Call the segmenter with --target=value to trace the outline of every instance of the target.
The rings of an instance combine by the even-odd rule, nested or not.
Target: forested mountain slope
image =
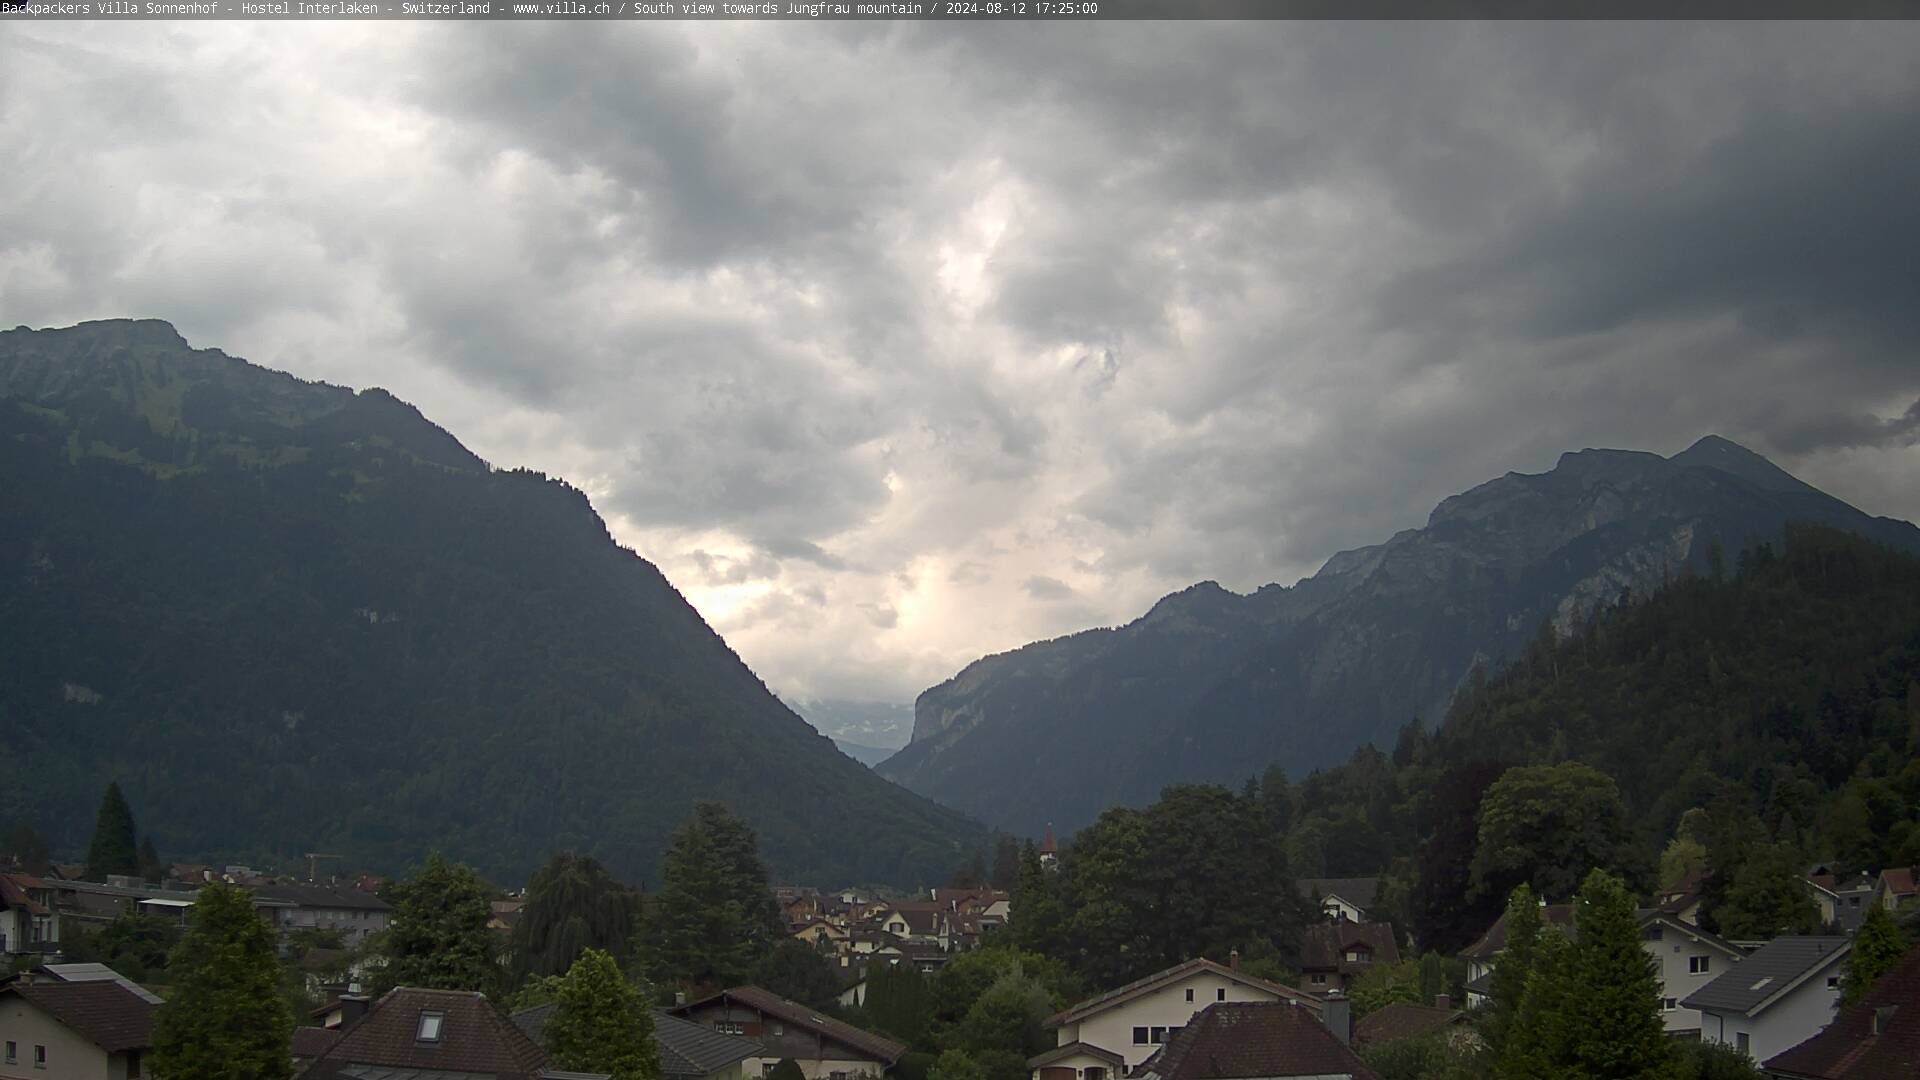
[[[0,694],[0,820],[28,818],[67,851],[83,845],[101,789],[116,776],[163,853],[248,858],[327,850],[377,869],[400,870],[436,849],[512,881],[563,849],[595,854],[628,879],[653,878],[668,834],[698,798],[725,800],[758,830],[777,876],[815,883],[935,881],[985,839],[978,825],[872,775],[781,704],[651,564],[615,543],[580,491],[533,472],[494,470],[391,394],[312,384],[188,344],[162,321],[116,321],[0,333]]]
[[[1048,823],[1072,830],[1112,803],[1143,804],[1171,781],[1237,782],[1273,761],[1296,773],[1344,759],[1357,745],[1389,742],[1409,718],[1438,719],[1469,670],[1516,655],[1547,624],[1569,633],[1598,610],[1708,564],[1712,551],[1736,552],[1754,541],[1776,538],[1789,520],[1827,524],[1908,550],[1920,550],[1920,529],[1860,511],[1795,479],[1755,453],[1711,435],[1673,458],[1612,449],[1567,453],[1547,474],[1509,474],[1441,502],[1423,528],[1402,532],[1383,544],[1335,555],[1317,574],[1290,587],[1268,586],[1243,597],[1206,582],[1161,600],[1146,616],[1122,628],[1082,633],[982,659],[920,697],[912,744],[879,767],[883,775],[998,826],[1035,834]]]

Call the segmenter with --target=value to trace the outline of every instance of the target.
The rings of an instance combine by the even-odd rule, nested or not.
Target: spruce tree
[[[84,876],[90,881],[104,881],[107,875],[135,875],[139,869],[135,822],[130,808],[116,781],[110,783],[102,799],[87,856]]]
[[[137,858],[139,876],[147,882],[158,882],[165,879],[167,871],[166,866],[160,857],[150,833],[140,841]]]
[[[557,1007],[544,1029],[546,1047],[555,1067],[566,1070],[607,1073],[615,1080],[651,1080],[661,1073],[652,1017],[643,994],[623,977],[620,966],[610,954],[597,948],[586,948],[560,981],[554,1000]]]
[[[156,1080],[286,1080],[292,1075],[291,1036],[294,1020],[281,992],[274,931],[254,909],[248,892],[217,881],[201,889],[187,916],[188,930],[170,955],[167,968],[175,989],[155,1013],[151,1067]]]
[[[1898,964],[1909,948],[1907,939],[1887,909],[1878,902],[1870,907],[1854,937],[1842,981],[1840,1004],[1843,1008],[1859,1000],[1885,972]]]
[[[1501,1080],[1590,1080],[1574,1063],[1573,1042],[1575,1036],[1572,1012],[1582,989],[1576,983],[1574,948],[1564,933],[1554,930],[1542,933],[1535,944],[1532,970],[1528,973],[1522,1001],[1503,1042],[1493,1050],[1495,1076]]]
[[[384,963],[374,981],[379,990],[403,986],[422,988],[476,991],[492,994],[499,989],[501,970],[495,958],[494,936],[489,927],[492,891],[471,867],[447,861],[436,851],[413,877],[392,885],[390,899],[394,906],[393,917],[382,937],[381,952]]]
[[[785,934],[753,830],[716,803],[701,803],[689,820],[676,830],[663,862],[663,885],[646,915],[639,942],[643,965],[655,982],[689,988],[733,985],[746,981]]]
[[[1530,888],[1522,883],[1511,892],[1507,905],[1505,947],[1496,960],[1491,978],[1492,1010],[1487,1022],[1487,1040],[1497,1053],[1507,1040],[1517,1018],[1534,965],[1534,953],[1542,928],[1541,913]]]
[[[1655,963],[1643,947],[1634,903],[1621,880],[1599,869],[1588,875],[1577,898],[1575,940],[1571,966],[1578,991],[1572,1019],[1572,1065],[1580,1075],[1599,1080],[1660,1080],[1673,1074],[1673,1051],[1665,1031]]]

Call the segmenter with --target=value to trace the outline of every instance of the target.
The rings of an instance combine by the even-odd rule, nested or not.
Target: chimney
[[[1240,968],[1240,953],[1238,948],[1231,950],[1229,958],[1229,968],[1237,972]]]
[[[1434,1001],[1434,1005],[1437,1009],[1451,1011],[1452,1007],[1450,994],[1443,994],[1436,995]]]
[[[1351,1003],[1337,989],[1329,992],[1322,1001],[1322,1019],[1329,1031],[1344,1045],[1351,1045]]]
[[[366,1014],[370,1006],[370,999],[367,995],[355,994],[342,994],[339,998],[339,1028],[344,1031]]]

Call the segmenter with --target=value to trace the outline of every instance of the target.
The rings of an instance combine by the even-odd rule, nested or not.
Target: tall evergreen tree
[[[167,868],[158,853],[151,834],[141,838],[137,856],[138,873],[143,880],[150,882],[159,882],[166,878]]]
[[[545,1044],[555,1066],[565,1070],[606,1073],[614,1080],[654,1080],[661,1072],[652,1016],[642,993],[623,977],[620,966],[609,953],[589,946],[575,960],[558,986],[554,1000],[557,1006],[544,1029]]]
[[[616,880],[592,857],[563,852],[535,873],[528,886],[526,904],[511,933],[512,980],[515,985],[530,977],[565,973],[586,948],[597,948],[610,954],[624,967],[630,958],[634,921],[640,909],[639,893]]]
[[[1495,1075],[1501,1080],[1591,1080],[1575,1067],[1572,1046],[1575,1035],[1572,1013],[1581,990],[1577,983],[1573,946],[1565,935],[1557,931],[1542,933],[1535,944],[1533,967],[1528,976],[1520,1007],[1494,1057]]]
[[[1885,972],[1898,964],[1908,950],[1908,940],[1884,905],[1876,903],[1870,907],[1854,937],[1842,981],[1841,1007],[1850,1005],[1859,1000]]]
[[[1053,889],[1053,883],[1034,844],[1028,839],[1021,848],[1019,873],[1010,901],[1008,930],[1016,946],[1025,950],[1056,956],[1063,947],[1062,935],[1066,913]]]
[[[136,875],[139,870],[138,848],[133,814],[116,781],[110,783],[102,799],[87,856],[84,875],[89,881],[104,881],[107,875]]]
[[[155,1013],[151,1067],[156,1080],[286,1080],[292,1075],[291,1036],[294,1020],[281,992],[274,931],[254,909],[248,892],[216,881],[200,890],[187,916],[188,929],[170,955],[167,967],[175,989]]]
[[[395,910],[381,941],[382,966],[373,981],[380,990],[396,986],[475,991],[492,994],[500,989],[501,969],[496,959],[494,936],[490,929],[492,889],[467,865],[448,861],[436,851],[413,877],[391,885],[389,899]]]
[[[1634,902],[1621,880],[1602,870],[1594,870],[1584,881],[1577,900],[1575,938],[1571,966],[1578,989],[1572,1027],[1572,1066],[1580,1075],[1597,1080],[1663,1080],[1673,1074],[1673,1051],[1665,1031],[1655,963],[1643,947]]]
[[[701,803],[676,831],[663,863],[663,885],[643,920],[639,944],[643,963],[656,983],[690,988],[727,986],[745,981],[785,933],[753,830],[717,803]]]
[[[1511,892],[1506,909],[1506,937],[1504,950],[1496,959],[1492,977],[1492,1009],[1486,1024],[1487,1042],[1497,1053],[1505,1046],[1519,1014],[1535,964],[1535,951],[1542,929],[1541,913],[1529,887],[1522,883]]]
[[[998,834],[995,839],[994,860],[989,882],[993,889],[1010,893],[1015,886],[1020,872],[1020,845],[1014,837],[1004,834]]]

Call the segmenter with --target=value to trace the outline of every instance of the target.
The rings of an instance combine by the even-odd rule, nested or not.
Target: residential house
[[[1878,885],[1878,876],[1858,873],[1845,878],[1830,874],[1811,876],[1807,879],[1808,887],[1820,907],[1823,922],[1830,932],[1852,934],[1857,930],[1871,904]]]
[[[482,1076],[497,1080],[546,1080],[578,1076],[550,1068],[546,1052],[481,994],[461,991],[433,990],[403,987],[387,992],[356,1019],[342,1022],[329,1045],[318,1045],[326,1036],[313,1036],[315,1056],[300,1075],[302,1080],[423,1080],[427,1077]]]
[[[1310,1078],[1314,1080],[1379,1080],[1378,1075],[1353,1052],[1343,1031],[1331,1030],[1311,1011],[1284,1003],[1266,1002],[1212,1003],[1196,1014],[1168,1044],[1131,1074],[1137,1080],[1227,1080],[1231,1078]]]
[[[903,902],[892,903],[878,919],[880,929],[906,942],[932,945],[944,950],[950,948],[952,927],[950,913],[937,903],[930,901]]]
[[[1302,879],[1297,883],[1304,896],[1328,919],[1366,922],[1368,910],[1376,903],[1383,886],[1383,879],[1378,877],[1361,877],[1357,878],[1314,878]]]
[[[818,946],[823,942],[830,944],[838,951],[849,938],[849,931],[823,919],[806,923],[793,931],[792,937]]]
[[[1467,964],[1467,1003],[1469,1008],[1478,1008],[1490,1003],[1490,984],[1492,972],[1498,956],[1506,947],[1507,917],[1504,911],[1482,936],[1460,954]],[[1540,911],[1543,924],[1569,933],[1574,925],[1574,908],[1572,904],[1542,905]]]
[[[149,1056],[155,1004],[112,979],[68,982],[29,974],[0,984],[0,1077],[39,1080],[45,1076],[61,1080],[134,1080],[147,1076],[145,1058]]]
[[[1440,1031],[1448,1032],[1450,1041],[1462,1043],[1479,1041],[1464,1011],[1453,1008],[1450,996],[1442,994],[1436,997],[1432,1006],[1404,1001],[1393,1001],[1363,1016],[1354,1026],[1353,1044],[1360,1047],[1428,1035]]]
[[[45,964],[33,969],[30,973],[32,978],[74,983],[103,981],[114,982],[141,999],[158,1006],[162,999],[104,964],[92,962],[79,963]]]
[[[1916,949],[1874,983],[1862,998],[1841,1011],[1822,1031],[1768,1059],[1762,1065],[1769,1075],[1784,1080],[1920,1080],[1920,949]]]
[[[1341,918],[1331,922],[1311,925],[1305,929],[1301,959],[1301,988],[1322,995],[1331,989],[1346,992],[1352,980],[1374,965],[1398,963],[1400,958],[1393,928],[1390,924],[1355,922]]]
[[[1747,955],[1743,949],[1693,924],[1660,909],[1644,909],[1639,912],[1643,947],[1655,963],[1661,996],[1664,1024],[1670,1035],[1700,1031],[1703,1019],[1697,1010],[1684,1004],[1689,996],[1702,989],[1745,960]]]
[[[757,987],[743,985],[669,1010],[675,1016],[725,1034],[757,1040],[765,1049],[760,1062],[769,1068],[783,1058],[795,1060],[808,1080],[850,1080],[855,1077],[882,1077],[908,1051],[905,1045],[855,1027]]]
[[[1890,911],[1894,911],[1920,896],[1920,867],[1909,867],[1886,868],[1881,871],[1871,901],[1881,904]]]
[[[662,1075],[669,1080],[758,1080],[763,1071],[762,1062],[770,1060],[761,1042],[720,1032],[713,1028],[678,1018],[666,1010],[656,1009],[652,1016]],[[510,1019],[535,1042],[544,1045],[544,1028],[557,1006],[549,1003],[514,1012]]]
[[[44,956],[58,953],[59,935],[59,916],[46,901],[47,887],[41,879],[22,873],[0,873],[0,959],[24,955]]]
[[[256,905],[270,913],[273,923],[283,934],[301,930],[329,930],[339,932],[348,948],[359,946],[372,934],[385,929],[393,911],[392,906],[374,894],[353,888],[305,884],[277,884],[257,887],[252,891]]]
[[[1654,899],[1654,908],[1686,925],[1697,925],[1705,881],[1705,873],[1696,871],[1687,875],[1681,882],[1658,893]]]
[[[1047,1019],[1046,1026],[1055,1032],[1056,1048],[1028,1062],[1035,1080],[1067,1080],[1064,1070],[1073,1070],[1078,1080],[1115,1080],[1162,1048],[1202,1008],[1224,1002],[1276,1002],[1299,1006],[1318,1017],[1323,1001],[1314,995],[1259,979],[1238,970],[1236,956],[1231,967],[1200,957],[1083,1001]]]
[[[1758,1063],[1810,1038],[1833,1019],[1845,957],[1850,950],[1849,939],[1839,936],[1786,936],[1776,938],[1745,958],[1739,965],[1681,1001],[1683,1006],[1701,1013],[1701,1040],[1732,1045]]]

